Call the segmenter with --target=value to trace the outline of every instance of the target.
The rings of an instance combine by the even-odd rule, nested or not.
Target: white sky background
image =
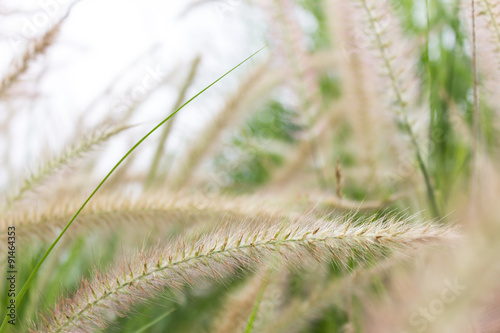
[[[33,67],[23,78],[26,82],[12,91],[41,93],[34,99],[19,99],[14,103],[0,106],[0,124],[5,123],[8,113],[13,115],[9,128],[0,128],[9,140],[0,144],[1,165],[0,170],[0,186],[7,186],[9,175],[6,165],[10,164],[18,176],[37,165],[37,161],[49,152],[58,151],[74,132],[78,117],[93,99],[105,90],[117,74],[124,73],[112,93],[91,113],[86,115],[85,127],[90,128],[119,100],[128,89],[141,84],[149,69],[161,68],[166,74],[177,68],[176,75],[138,110],[132,122],[142,124],[122,135],[107,155],[106,165],[112,165],[140,134],[144,134],[156,123],[167,115],[176,97],[176,92],[186,75],[191,61],[199,53],[202,58],[196,81],[186,96],[191,96],[239,62],[264,45],[262,21],[240,0],[209,1],[183,16],[179,15],[188,7],[188,1],[146,0],[82,0],[74,6],[56,41],[47,54],[38,58]],[[7,69],[11,59],[24,50],[26,38],[35,31],[38,35],[50,27],[66,12],[68,1],[42,0],[20,2],[12,0],[0,3],[0,13],[20,10],[0,18],[0,65],[3,73]],[[233,90],[238,77],[251,69],[253,61],[222,81],[179,114],[169,149],[175,149],[188,138],[194,137],[196,132],[223,103],[224,93]],[[159,45],[152,56],[144,56],[153,45]],[[142,55],[141,61],[134,66],[129,66]],[[39,82],[34,79],[45,70]],[[142,148],[151,152],[154,145]],[[7,147],[10,141],[16,147]],[[50,22],[43,19],[50,16]]]

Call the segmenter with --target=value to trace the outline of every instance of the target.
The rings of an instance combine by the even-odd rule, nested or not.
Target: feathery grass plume
[[[91,281],[82,281],[81,286],[73,298],[59,303],[50,315],[38,322],[37,332],[84,332],[103,328],[117,316],[127,314],[136,302],[153,298],[164,290],[180,290],[184,285],[194,286],[203,281],[217,281],[234,274],[237,268],[252,268],[274,255],[278,255],[284,265],[298,265],[306,260],[313,260],[323,261],[332,259],[342,264],[353,257],[361,260],[367,255],[383,258],[388,252],[398,251],[423,244],[439,242],[453,237],[454,233],[452,229],[412,220],[400,220],[393,218],[365,223],[350,216],[332,221],[317,219],[308,214],[288,222],[279,221],[261,224],[226,225],[211,234],[205,234],[196,241],[186,243],[184,239],[141,252],[134,258],[125,260],[122,265],[106,275],[99,274]]]
[[[487,0],[475,0],[467,3],[467,9],[463,14],[471,40],[474,87],[474,94],[475,98],[474,103],[474,143],[479,134],[477,122],[482,118],[475,112],[479,107],[476,102],[478,93],[477,91],[478,77],[476,71],[480,72],[482,86],[485,90],[488,104],[496,113],[496,129],[500,128],[500,109],[498,105],[500,102],[497,92],[500,85],[500,6],[498,2]]]
[[[275,64],[283,70],[288,80],[292,83],[292,87],[298,100],[298,108],[301,112],[298,115],[299,121],[306,125],[307,140],[310,147],[313,164],[320,185],[326,186],[326,179],[323,168],[324,163],[319,148],[318,141],[312,128],[321,110],[321,106],[322,102],[318,84],[317,76],[311,63],[311,57],[307,49],[305,37],[301,30],[295,14],[296,6],[294,2],[289,0],[276,0],[271,4],[261,0],[260,4],[268,13],[271,31],[271,38],[275,43],[275,49],[279,57],[275,60]]]
[[[430,176],[422,154],[419,142],[419,133],[423,131],[415,131],[414,124],[412,124],[410,110],[418,110],[416,89],[418,81],[413,70],[415,66],[408,44],[402,36],[397,19],[394,15],[387,0],[352,0],[357,10],[356,14],[361,23],[366,36],[372,44],[372,50],[378,60],[378,66],[381,70],[380,74],[386,90],[390,92],[388,96],[388,104],[392,106],[395,112],[399,117],[399,121],[408,135],[415,152],[418,164],[424,178],[430,207],[434,216],[440,216],[439,210]],[[421,121],[424,116],[420,111],[418,115]]]
[[[20,58],[14,58],[10,64],[8,72],[5,74],[0,82],[0,98],[4,96],[11,86],[19,80],[19,77],[27,71],[31,62],[38,56],[44,54],[48,48],[52,45],[59,32],[62,25],[70,13],[71,7],[79,1],[78,0],[72,4],[65,15],[54,25],[42,35],[31,40]]]
[[[388,124],[384,119],[388,117],[380,108],[381,101],[376,89],[376,74],[366,56],[367,52],[361,52],[354,43],[358,37],[355,24],[352,19],[352,7],[345,1],[337,0],[329,2],[328,12],[331,16],[331,20],[337,48],[343,56],[341,58],[342,64],[340,68],[344,98],[348,104],[351,111],[347,113],[347,118],[353,131],[352,137],[357,143],[359,159],[363,167],[361,177],[362,183],[374,184],[378,173],[380,158],[379,159],[380,150],[381,128],[388,129]],[[360,178],[359,172],[356,177]]]
[[[99,128],[93,131],[89,136],[70,146],[60,154],[55,156],[40,164],[37,170],[32,173],[22,180],[17,190],[12,195],[7,198],[6,203],[7,209],[11,208],[16,202],[20,200],[29,192],[34,190],[44,182],[48,178],[69,165],[76,160],[81,158],[106,142],[115,135],[130,127],[131,126],[113,126],[115,127],[103,128]]]
[[[188,185],[192,180],[194,174],[205,159],[213,153],[218,142],[224,130],[241,116],[241,111],[246,109],[242,105],[251,89],[256,83],[260,81],[269,68],[270,62],[268,58],[254,70],[240,85],[236,91],[227,101],[224,107],[215,117],[211,124],[202,131],[195,141],[189,147],[169,174],[168,181],[170,190],[179,190]]]
[[[174,117],[165,127],[162,132],[159,141],[157,148],[154,155],[148,175],[146,179],[146,186],[150,187],[156,178],[158,169],[160,162],[161,157],[164,153],[164,149],[166,141],[173,126],[176,117]],[[192,62],[191,67],[183,85],[180,90],[177,98],[172,109],[172,111],[178,108],[182,103],[185,98],[188,89],[191,85],[194,79],[201,60],[200,56],[197,56]]]
[[[23,299],[37,275],[41,267],[54,248],[59,242],[81,212],[97,193],[120,165],[146,140],[172,117],[190,103],[206,91],[216,84],[265,48],[263,47],[226,72],[192,97],[171,114],[159,122],[137,141],[120,159],[111,169],[96,187],[83,203],[42,256],[41,258],[31,272],[28,278],[15,298],[15,304],[17,305],[21,304]],[[0,332],[5,332],[8,326],[9,317],[6,314],[0,328]]]
[[[257,198],[247,197],[242,197],[230,200],[226,198],[220,197],[201,203],[188,197],[181,197],[175,194],[161,193],[145,194],[133,199],[129,196],[112,194],[108,195],[103,194],[97,197],[95,201],[90,202],[78,217],[79,222],[70,233],[82,235],[82,228],[89,231],[96,230],[102,232],[108,228],[115,231],[117,227],[122,231],[141,235],[152,230],[199,225],[207,227],[213,227],[219,224],[246,221],[257,224],[265,223],[277,219],[283,219],[290,215],[276,209],[266,208],[266,203]],[[0,217],[0,230],[6,231],[9,225],[17,228],[20,239],[27,236],[44,240],[50,240],[58,234],[67,221],[81,205],[81,198],[70,197],[66,199],[57,198],[44,205],[25,207],[10,212]]]
[[[275,0],[273,4],[263,3],[262,5],[268,11],[271,16],[271,28],[274,32],[271,37],[276,44],[275,49],[281,56],[287,60],[283,66],[286,72],[289,65],[293,72],[288,74],[288,78],[293,80],[294,76],[298,79],[293,81],[296,85],[295,90],[300,99],[306,122],[310,122],[312,117],[314,117],[319,111],[321,104],[316,74],[311,64],[310,56],[307,50],[306,40],[297,21],[295,11],[295,4],[289,0]]]
[[[409,110],[416,106],[418,80],[414,72],[415,66],[414,58],[412,55],[412,46],[404,38],[397,18],[392,11],[390,3],[386,0],[351,0],[351,4],[353,16],[358,22],[358,28],[357,33],[362,34],[368,41],[368,45],[361,44],[359,37],[355,47],[361,52],[365,49],[369,49],[374,57],[378,60],[377,64],[380,70],[378,74],[383,78],[384,90],[385,93],[389,92],[388,96],[388,104],[392,105],[395,112],[404,119],[409,116]]]

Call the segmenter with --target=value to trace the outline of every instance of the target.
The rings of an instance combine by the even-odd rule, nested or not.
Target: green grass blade
[[[252,332],[254,323],[265,291],[268,281],[267,275],[266,277],[262,284],[260,288],[259,294],[258,294],[253,307],[252,312],[249,318],[247,326],[245,330],[245,333],[250,333]]]
[[[207,90],[254,56],[267,46],[264,46],[214,81],[199,92],[183,104],[177,109],[164,119],[146,134],[118,161],[89,196],[50,246],[37,264],[33,270],[17,296],[15,302],[18,308],[23,298],[35,277],[42,264],[65,233],[84,208],[97,192],[114,172],[128,157],[139,146],[153,133],[164,124],[179,111]],[[0,333],[6,332],[9,318],[6,313],[0,329]]]
[[[141,333],[145,331],[149,328],[153,326],[165,318],[169,315],[174,311],[174,309],[170,309],[165,313],[149,323],[144,326],[136,331],[134,332],[137,333]]]

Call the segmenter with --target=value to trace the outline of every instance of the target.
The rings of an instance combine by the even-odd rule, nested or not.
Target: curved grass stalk
[[[251,333],[253,330],[258,312],[268,283],[267,278],[266,276],[260,287],[256,298],[253,305],[252,311],[249,317],[247,325],[245,331],[245,333]]]
[[[94,196],[113,173],[127,158],[134,150],[144,142],[147,138],[164,124],[179,111],[204,92],[221,80],[266,47],[263,47],[257,51],[207,86],[187,101],[171,114],[164,119],[141,138],[117,163],[113,167],[84,202],[64,228],[39,261],[33,270],[25,283],[17,295],[15,302],[16,306],[19,306],[27,290],[30,286],[38,271],[45,260],[62,237],[88,203]],[[4,333],[7,328],[9,316],[5,315],[3,322],[0,328],[0,333]]]
[[[135,331],[135,333],[140,333],[148,331],[146,330],[152,327],[162,320],[164,319],[171,314],[174,310],[175,309],[171,309],[169,310],[168,310],[162,315],[145,325],[141,328]]]
[[[451,229],[409,220],[390,220],[367,223],[348,217],[346,221],[339,220],[331,221],[316,219],[306,215],[290,223],[244,224],[221,227],[218,231],[203,236],[197,241],[189,243],[182,239],[175,243],[139,253],[133,260],[128,260],[109,274],[98,276],[91,281],[83,281],[80,288],[72,299],[61,302],[54,310],[52,315],[37,326],[37,332],[85,332],[104,327],[117,315],[122,315],[130,311],[136,302],[154,298],[163,290],[179,290],[186,285],[193,286],[204,280],[220,280],[235,273],[238,268],[251,268],[277,254],[284,265],[295,265],[309,259],[324,261],[331,259],[344,264],[352,257],[362,260],[368,255],[383,258],[387,253],[438,241],[442,241],[455,235]]]
[[[174,167],[168,178],[169,187],[173,190],[179,190],[186,186],[190,182],[193,175],[202,163],[214,150],[223,132],[240,114],[239,110],[242,110],[242,101],[247,97],[248,93],[267,71],[270,63],[267,59],[266,61],[257,67],[243,83],[239,87],[235,93],[229,98],[224,107],[216,116],[212,123],[199,135],[195,142],[191,144],[187,152],[181,157],[178,165]]]
[[[52,158],[41,164],[38,169],[25,178],[21,183],[19,187],[6,201],[6,206],[9,210],[18,201],[22,199],[28,192],[32,191],[43,183],[48,178],[69,165],[74,161],[79,159],[106,142],[111,138],[129,127],[130,126],[124,126],[116,127],[117,126],[105,129],[98,129],[93,132],[86,138],[69,147],[59,155]]]

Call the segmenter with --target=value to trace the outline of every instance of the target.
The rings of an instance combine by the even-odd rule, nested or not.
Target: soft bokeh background
[[[264,29],[258,14],[243,1],[208,1],[202,4],[176,1],[103,1],[85,0],[76,3],[62,28],[55,47],[49,49],[47,55],[37,59],[35,65],[23,77],[25,84],[15,93],[33,96],[28,103],[24,97],[9,105],[2,104],[2,123],[7,123],[6,118],[13,117],[8,128],[2,128],[0,151],[3,162],[0,169],[0,186],[5,188],[14,170],[18,171],[32,165],[46,153],[58,151],[76,130],[78,117],[82,117],[85,127],[90,128],[111,111],[118,114],[123,110],[123,103],[130,103],[131,98],[141,102],[144,98],[143,81],[152,71],[165,78],[161,87],[153,92],[140,106],[131,121],[140,125],[135,131],[142,133],[169,113],[192,60],[197,56],[203,55],[194,84],[189,89],[186,96],[190,96],[265,44]],[[24,51],[28,40],[46,31],[67,13],[70,1],[44,1],[3,1],[1,7],[0,61],[2,70],[6,71],[12,59]],[[248,68],[244,67],[234,76],[230,76],[205,94],[203,99],[196,101],[179,115],[167,146],[169,150],[179,149],[181,143],[195,135],[198,130],[224,102],[220,92],[228,91]],[[110,146],[109,162],[116,162],[130,142],[115,143]],[[19,149],[10,149],[7,145],[14,144]],[[150,156],[153,151],[145,151],[146,156]]]

